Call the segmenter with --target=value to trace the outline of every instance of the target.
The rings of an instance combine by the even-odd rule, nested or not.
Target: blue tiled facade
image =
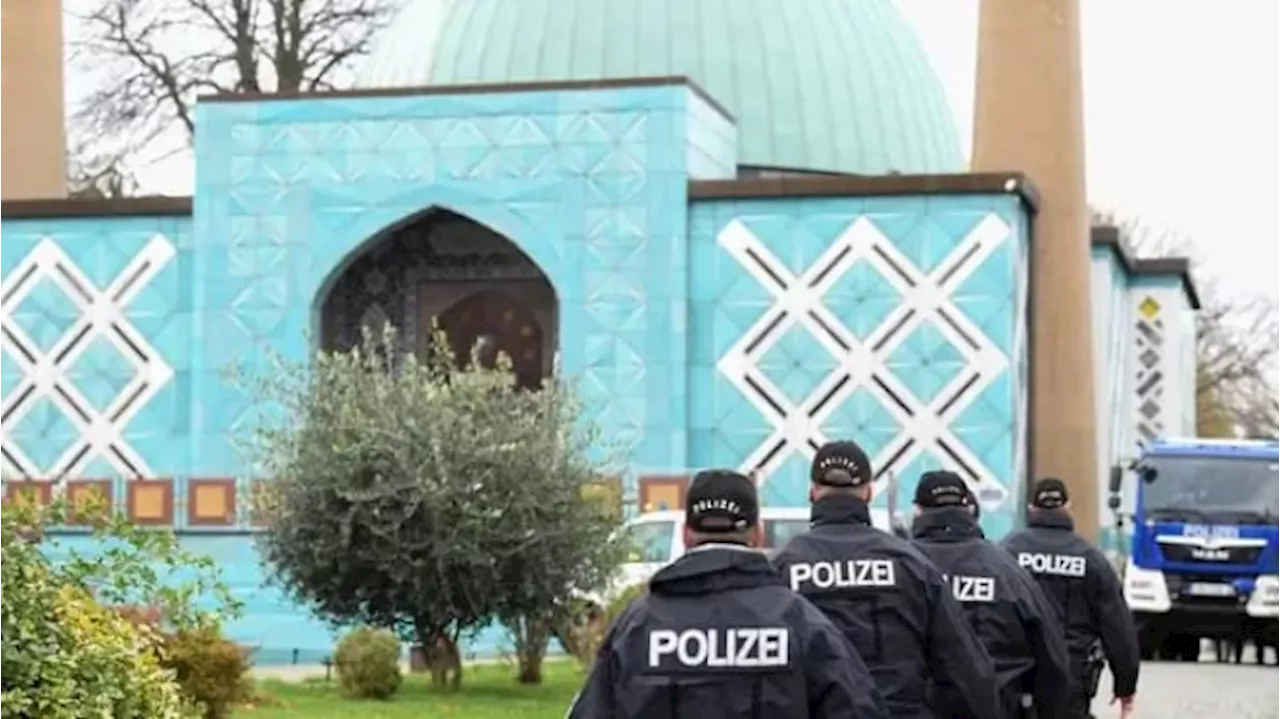
[[[670,428],[683,426],[685,334],[677,318],[688,294],[685,237],[690,115],[701,102],[686,87],[674,85],[613,90],[444,95],[205,104],[200,108],[196,155],[194,306],[201,311],[192,369],[196,377],[197,437],[192,446],[192,466],[238,468],[229,438],[240,429],[251,402],[217,378],[227,364],[257,345],[298,357],[306,348],[316,298],[347,260],[382,230],[433,207],[449,208],[512,239],[545,272],[559,299],[561,367],[581,380],[587,401],[610,409],[599,416],[607,435],[621,440],[639,464],[684,464],[684,438]]]
[[[232,630],[267,661],[285,659],[294,647],[313,659],[329,646],[327,630],[263,584],[246,512],[230,527],[196,527],[186,512],[195,478],[235,477],[247,498],[248,471],[234,444],[253,422],[254,402],[226,379],[227,368],[261,369],[270,351],[298,360],[312,347],[325,294],[346,267],[387,230],[437,208],[464,216],[512,240],[545,274],[557,297],[559,364],[581,389],[607,436],[627,451],[633,473],[681,472],[712,464],[756,471],[767,503],[803,505],[810,440],[856,437],[898,481],[904,504],[920,471],[938,467],[964,469],[992,504],[983,521],[998,535],[1016,520],[1025,431],[1027,216],[1016,194],[690,200],[690,181],[732,178],[737,164],[734,123],[711,103],[681,83],[620,87],[203,102],[197,110],[195,197],[190,217],[6,218],[3,225],[4,322],[22,336],[4,335],[5,411],[21,405],[5,423],[5,479],[112,478],[116,497],[127,496],[126,477],[173,478],[173,525],[192,549],[217,557],[249,612]]]
[[[1154,437],[1184,437],[1196,435],[1196,312],[1199,300],[1181,274],[1166,266],[1153,269],[1127,255],[1115,228],[1095,228],[1091,260],[1093,342],[1095,355],[1098,464],[1096,474],[1101,546],[1109,550],[1127,545],[1125,537],[1116,537],[1107,487],[1110,466],[1134,460]],[[1132,486],[1123,487],[1120,511],[1132,514],[1135,492]]]
[[[696,202],[690,213],[691,262],[689,448],[693,466],[733,465],[758,472],[765,502],[786,507],[807,502],[808,463],[816,446],[833,438],[854,438],[867,449],[879,471],[895,478],[902,504],[909,503],[919,474],[930,469],[952,468],[969,477],[989,504],[983,522],[991,533],[1002,534],[1017,520],[1024,466],[1025,411],[1027,218],[1016,196],[988,196],[776,199]],[[889,492],[881,492],[876,502],[883,505]]]
[[[70,472],[77,476],[101,478],[127,476],[131,467],[144,476],[167,476],[190,469],[193,431],[193,332],[198,323],[191,293],[193,241],[191,218],[125,218],[35,220],[4,223],[1,263],[5,286],[4,409],[13,415],[5,422],[6,477],[25,473],[42,478]],[[120,430],[77,458],[86,435],[81,429],[96,420]],[[107,309],[103,323],[91,321],[94,305]],[[152,380],[138,402],[130,398],[145,380]],[[35,360],[47,362],[51,371],[39,372]],[[108,419],[123,410],[122,422]]]

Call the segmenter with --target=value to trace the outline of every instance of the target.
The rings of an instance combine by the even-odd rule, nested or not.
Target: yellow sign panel
[[[1139,312],[1147,319],[1152,319],[1160,311],[1161,307],[1159,303],[1151,296],[1147,296],[1140,304],[1138,308]]]

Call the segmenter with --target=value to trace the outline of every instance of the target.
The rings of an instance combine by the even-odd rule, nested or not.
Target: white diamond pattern
[[[23,371],[23,378],[3,401],[3,458],[5,471],[29,478],[59,479],[72,474],[99,456],[126,477],[151,477],[150,465],[122,437],[129,422],[172,378],[173,370],[126,316],[128,306],[177,253],[169,239],[157,233],[105,289],[98,289],[52,238],[44,238],[11,272],[0,290],[2,305],[0,320],[8,353]],[[67,447],[50,466],[37,466],[9,434],[40,398],[48,398],[79,430],[80,438]],[[42,352],[13,317],[13,312],[42,281],[54,281],[79,307],[80,315],[46,352]],[[132,365],[135,375],[105,407],[94,407],[70,378],[70,370],[96,337],[110,342]]]
[[[775,432],[742,461],[741,470],[757,472],[763,483],[796,451],[807,459],[827,440],[820,428],[827,417],[860,387],[869,391],[901,423],[902,431],[872,461],[884,477],[930,448],[940,457],[953,456],[975,472],[974,481],[1000,483],[995,475],[948,427],[1009,365],[1009,359],[949,298],[997,247],[1011,238],[1011,229],[995,212],[986,216],[929,274],[921,271],[866,217],[857,218],[808,269],[796,277],[743,222],[732,220],[717,236],[718,244],[771,293],[774,303],[719,360],[716,368],[773,424]],[[965,357],[966,367],[930,402],[921,401],[886,365],[887,357],[924,321],[931,321]],[[824,304],[824,295],[858,260],[866,260],[893,285],[904,299],[862,342]],[[759,360],[795,325],[800,325],[839,363],[807,398],[794,405],[759,369]]]

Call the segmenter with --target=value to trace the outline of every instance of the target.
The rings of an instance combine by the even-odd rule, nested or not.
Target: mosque
[[[1048,23],[1017,0],[983,0],[973,171],[928,56],[891,0],[816,0],[653,3],[640,0],[414,0],[391,26],[352,89],[321,94],[216,96],[198,103],[193,196],[75,201],[63,199],[61,94],[10,81],[10,68],[61,81],[55,2],[32,3],[20,42],[10,43],[19,10],[5,14],[5,88],[5,124],[3,192],[3,467],[7,494],[102,491],[137,523],[175,528],[189,545],[222,561],[249,613],[232,630],[268,661],[289,651],[328,652],[329,633],[272,589],[262,587],[246,503],[255,482],[231,441],[252,422],[253,402],[224,379],[229,364],[261,368],[269,350],[298,359],[315,347],[348,348],[364,327],[397,326],[406,351],[419,351],[433,319],[463,345],[485,336],[513,358],[521,382],[537,382],[557,363],[577,383],[605,431],[631,449],[624,496],[631,511],[679,503],[684,480],[695,467],[732,466],[754,473],[769,506],[805,505],[809,457],[828,438],[855,438],[871,452],[878,475],[908,495],[922,470],[945,467],[963,474],[983,500],[985,528],[997,537],[1019,522],[1024,484],[1033,474],[1060,474],[1078,491],[1082,526],[1095,529],[1099,483],[1109,465],[1152,436],[1194,431],[1194,289],[1185,259],[1136,260],[1125,253],[1114,228],[1088,228],[1084,200],[1078,12],[1073,0],[1050,0],[1066,22]]]

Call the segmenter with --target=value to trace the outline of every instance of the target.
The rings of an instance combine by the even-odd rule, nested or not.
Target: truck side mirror
[[[1108,488],[1110,493],[1114,495],[1120,493],[1122,486],[1124,470],[1120,465],[1113,465],[1110,470]]]
[[[1108,508],[1114,512],[1120,508],[1121,504],[1121,499],[1118,493],[1113,492],[1108,499]]]

